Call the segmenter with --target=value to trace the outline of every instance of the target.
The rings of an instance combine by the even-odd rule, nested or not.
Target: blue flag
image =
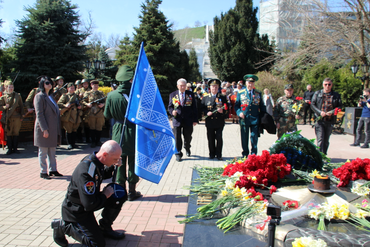
[[[141,46],[134,78],[130,93],[126,115],[127,119],[136,125],[136,142],[135,165],[135,173],[140,177],[155,183],[159,183],[175,151],[175,140],[160,93],[158,88],[152,71],[144,50],[142,42]]]

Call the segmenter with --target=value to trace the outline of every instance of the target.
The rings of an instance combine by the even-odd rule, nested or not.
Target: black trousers
[[[182,125],[178,126],[180,127],[174,127],[173,130],[176,142],[176,148],[178,153],[176,153],[176,155],[180,155],[182,158],[182,152],[181,152],[183,144],[181,135],[183,135],[184,139],[184,147],[187,151],[188,149],[190,150],[193,130],[193,125],[188,126]]]
[[[313,115],[313,112],[310,106],[310,104],[306,103],[304,103],[303,108],[304,114],[304,118],[303,116],[304,123],[306,123],[307,115],[308,112],[309,118],[308,122],[310,123],[311,120]]]
[[[82,244],[83,246],[94,247],[98,246],[99,247],[104,247],[106,243],[105,244],[105,239],[101,230],[95,218],[94,213],[92,213],[92,215],[81,220],[77,223],[78,222],[65,222],[65,233],[70,236],[74,238]],[[78,236],[77,239],[76,239],[76,235]]]
[[[317,121],[315,125],[315,132],[317,140],[317,145],[320,149],[320,152],[322,152],[327,155],[327,151],[329,146],[329,141],[331,133],[332,133],[333,125],[331,122],[325,121]]]
[[[222,156],[222,149],[223,143],[222,134],[224,126],[220,127],[222,128],[217,128],[207,127],[207,135],[209,151],[209,156],[213,158],[213,157],[218,156],[216,157],[221,158]]]

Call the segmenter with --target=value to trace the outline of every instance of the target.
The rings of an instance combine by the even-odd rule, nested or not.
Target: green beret
[[[286,84],[284,87],[285,91],[287,89],[294,89],[293,85],[291,84]]]
[[[127,65],[124,65],[120,67],[116,74],[116,80],[119,81],[123,82],[128,81],[132,79],[134,75],[134,72],[132,68]]]
[[[221,81],[218,79],[209,79],[208,83],[210,86],[215,85],[221,86],[219,85],[221,85]]]
[[[69,82],[67,86],[68,89],[70,87],[75,85],[74,84],[73,82]]]
[[[254,82],[258,81],[259,78],[255,75],[251,74],[248,74],[246,75],[242,78],[246,81],[249,81]]]
[[[57,76],[55,80],[58,81],[59,79],[63,79],[64,81],[64,77],[62,76]]]

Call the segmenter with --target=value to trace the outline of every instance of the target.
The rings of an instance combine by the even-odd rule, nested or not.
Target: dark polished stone
[[[230,247],[243,246],[263,247],[267,246],[267,238],[265,243],[257,238],[265,238],[262,236],[257,234],[253,236],[254,233],[249,231],[245,228],[240,226],[224,234],[223,231],[218,228],[216,224],[217,218],[211,219],[200,220],[185,224],[185,228],[183,244],[184,247],[191,247],[195,246],[200,247],[222,247],[226,246]],[[202,205],[197,205],[197,197],[198,196],[194,195],[189,197],[188,209],[187,214],[195,214],[197,208]],[[199,177],[195,170],[193,170],[193,175],[192,184],[194,184],[194,179],[199,178]]]

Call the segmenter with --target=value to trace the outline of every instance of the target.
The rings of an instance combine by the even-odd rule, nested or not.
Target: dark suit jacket
[[[183,106],[179,105],[177,109],[173,103],[174,98],[180,101],[179,90],[172,92],[169,97],[169,101],[168,110],[171,116],[173,116],[173,126],[175,127],[179,127],[180,125],[189,126],[193,125],[194,122],[198,123],[197,110],[196,101],[193,92],[185,90],[185,99],[184,104]],[[172,114],[173,110],[177,110],[177,114],[175,118]]]

